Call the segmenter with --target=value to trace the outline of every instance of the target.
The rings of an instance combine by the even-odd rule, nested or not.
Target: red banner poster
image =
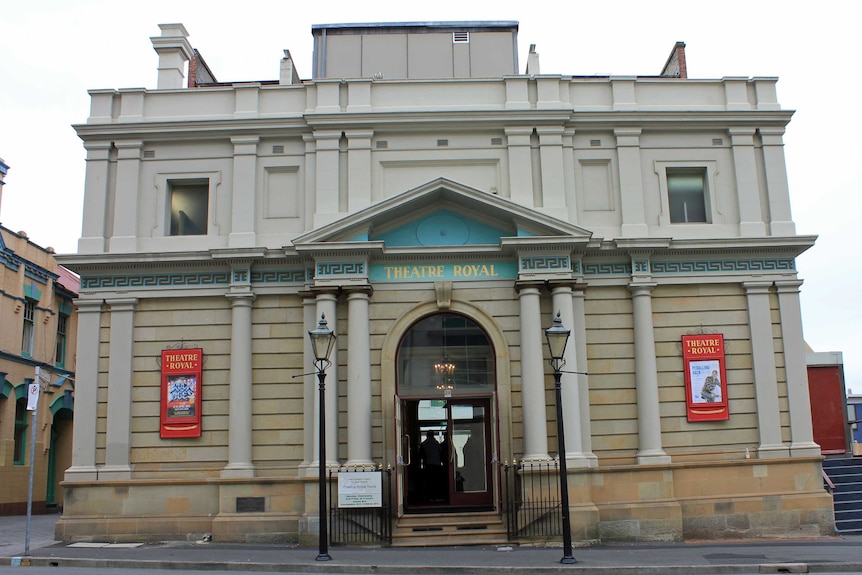
[[[706,334],[702,335],[686,335],[682,337],[683,354],[687,407],[687,417],[689,422],[729,420],[729,414],[726,387],[724,338],[722,334]]]
[[[160,434],[161,438],[198,437],[201,433],[202,349],[179,349],[163,350],[161,359],[162,377],[160,420]]]

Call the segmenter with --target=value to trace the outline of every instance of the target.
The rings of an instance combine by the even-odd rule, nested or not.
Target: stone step
[[[427,514],[405,515],[398,519],[393,534],[392,545],[396,547],[419,546],[476,545],[502,544],[508,542],[507,533],[501,515],[495,512],[482,512],[480,513],[450,514]]]

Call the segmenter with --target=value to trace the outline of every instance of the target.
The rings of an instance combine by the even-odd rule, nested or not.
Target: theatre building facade
[[[274,66],[278,81],[219,83],[180,24],[165,24],[151,41],[158,56],[158,89],[92,90],[89,120],[75,127],[87,151],[83,230],[78,253],[60,258],[81,276],[73,462],[65,475],[65,509],[56,531],[63,540],[135,540],[200,537],[226,541],[317,541],[319,442],[323,440],[336,508],[340,478],[358,470],[384,469],[396,543],[427,544],[451,526],[462,544],[492,533],[505,540],[508,519],[523,520],[533,489],[512,496],[508,484],[555,477],[558,457],[565,457],[574,541],[651,540],[832,534],[832,499],[822,486],[820,450],[813,440],[795,260],[816,238],[797,235],[791,216],[782,138],[792,114],[778,105],[775,78],[688,79],[683,44],[679,42],[657,76],[565,76],[541,73],[535,48],[519,73],[516,21],[314,25],[313,79],[301,81],[288,50]],[[565,354],[561,406],[566,452],[559,454],[554,383],[544,332],[558,315],[571,334]],[[337,336],[322,403],[308,334],[323,317]]]

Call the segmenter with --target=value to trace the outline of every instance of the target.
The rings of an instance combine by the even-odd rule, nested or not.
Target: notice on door
[[[354,472],[338,473],[338,508],[382,507],[382,472],[377,471],[369,472]]]

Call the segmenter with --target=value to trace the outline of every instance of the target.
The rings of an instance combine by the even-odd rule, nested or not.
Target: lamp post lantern
[[[550,363],[553,369],[555,389],[557,430],[561,503],[561,509],[563,533],[563,544],[564,554],[560,562],[564,564],[572,564],[577,562],[573,556],[569,510],[569,504],[564,426],[561,396],[561,382],[562,368],[565,364],[564,354],[571,331],[563,326],[559,312],[558,311],[551,327],[545,331],[547,343],[551,358]]]
[[[319,551],[316,561],[330,561],[331,557],[328,552],[328,531],[327,526],[326,485],[325,402],[325,369],[331,365],[329,358],[333,349],[336,337],[335,333],[329,329],[323,313],[316,329],[308,332],[314,355],[314,364],[317,371],[319,386],[319,434],[318,438],[319,480]]]

